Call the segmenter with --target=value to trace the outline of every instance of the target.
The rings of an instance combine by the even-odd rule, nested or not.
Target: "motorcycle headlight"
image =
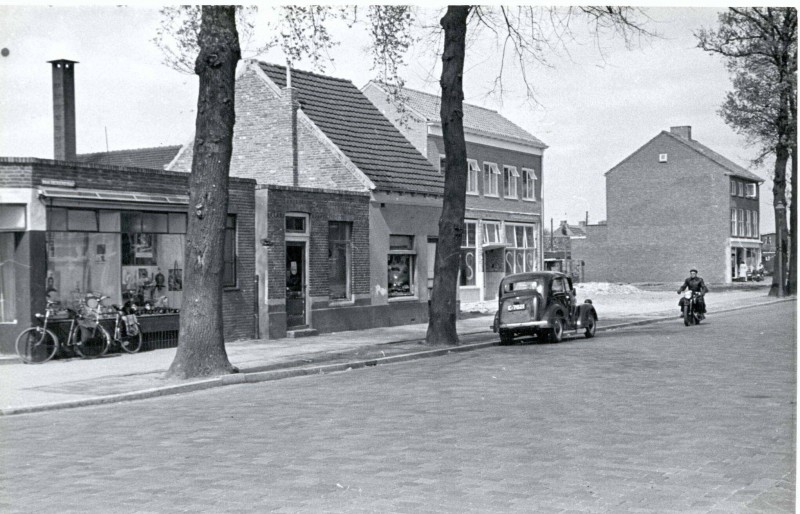
[[[684,295],[684,296],[686,299],[690,299],[692,296],[692,292],[687,290]]]

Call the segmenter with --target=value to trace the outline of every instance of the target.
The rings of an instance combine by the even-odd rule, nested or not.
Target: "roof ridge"
[[[744,172],[744,173],[758,177],[763,183],[763,179],[754,173],[721,154],[697,140],[693,139],[686,139],[669,131],[662,131],[674,139],[722,167],[733,173],[740,175]],[[708,155],[692,145],[691,142],[697,145],[714,155]],[[735,169],[730,166],[731,164],[735,167],[740,169]]]
[[[77,156],[103,155],[127,152],[131,152],[147,150],[165,149],[176,148],[180,148],[184,145],[179,144],[177,145],[166,145],[151,147],[132,148],[119,150],[107,151],[94,152],[82,153],[77,154]]]
[[[497,110],[491,109],[475,104],[465,101],[461,102],[465,105],[493,113],[503,116]],[[412,88],[404,87],[401,89],[429,96],[440,100],[440,95],[438,95],[419,90]],[[383,83],[377,82],[383,85]]]
[[[320,78],[354,84],[351,80],[332,76],[291,67],[288,68],[294,73],[295,72]],[[258,60],[256,62],[261,66],[270,66],[281,69],[285,70],[288,66],[276,64]]]

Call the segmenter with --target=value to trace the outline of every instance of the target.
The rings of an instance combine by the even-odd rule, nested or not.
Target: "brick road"
[[[685,328],[679,320],[601,334],[594,340],[574,339],[556,345],[524,344],[330,375],[232,387],[152,400],[1,419],[0,511],[9,512],[593,512],[794,512],[794,451],[796,379],[795,302],[711,316],[699,327]]]

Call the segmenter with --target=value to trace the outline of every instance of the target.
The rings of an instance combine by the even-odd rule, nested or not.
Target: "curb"
[[[478,350],[500,345],[498,340],[401,354],[392,356],[333,364],[296,368],[285,367],[299,361],[257,367],[249,371],[243,370],[238,373],[176,385],[147,389],[138,391],[84,399],[23,407],[12,407],[0,409],[0,416],[17,415],[80,407],[110,404],[185,393],[231,385],[272,381],[304,376],[328,374],[388,364],[406,362],[455,353]],[[676,315],[660,317],[597,327],[597,332],[602,332],[635,326],[652,324],[676,319]],[[797,300],[794,296],[770,301],[762,303],[719,310],[713,313],[724,313]],[[483,334],[493,334],[485,329],[458,334],[461,336]],[[411,339],[382,344],[397,344],[418,341],[418,339]],[[282,366],[284,369],[266,369],[276,366]]]

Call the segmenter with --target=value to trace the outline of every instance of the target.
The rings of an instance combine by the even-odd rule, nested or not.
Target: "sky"
[[[580,23],[574,23],[574,38],[545,54],[549,65],[527,67],[526,74],[535,91],[535,101],[526,100],[519,71],[507,63],[503,76],[504,94],[489,94],[498,74],[498,51],[493,43],[484,39],[474,42],[468,50],[464,75],[465,101],[497,111],[547,144],[543,167],[545,226],[565,219],[574,225],[588,217],[590,224],[605,219],[605,173],[661,131],[677,125],[691,125],[693,138],[767,180],[761,187],[761,233],[774,232],[769,163],[760,169],[749,166],[756,152],[716,114],[732,84],[722,59],[699,50],[693,33],[702,27],[715,28],[720,8],[679,7],[647,9],[648,29],[660,35],[626,47],[621,39],[606,33],[595,40]],[[9,51],[0,53],[0,156],[53,158],[53,122],[50,59],[75,59],[77,151],[81,153],[182,144],[191,140],[196,115],[197,77],[176,72],[163,64],[161,52],[153,42],[160,17],[158,6],[0,6],[0,47]],[[350,80],[359,88],[375,76],[367,50],[369,39],[363,28],[334,24],[330,31],[339,42],[322,71],[301,60],[295,67]],[[440,57],[436,53],[438,44],[421,44],[411,50],[402,73],[408,87],[437,94]],[[244,55],[282,64],[286,61],[278,49],[259,55]],[[265,28],[271,12],[262,9],[258,17]],[[423,12],[429,25],[438,21],[434,11]]]

